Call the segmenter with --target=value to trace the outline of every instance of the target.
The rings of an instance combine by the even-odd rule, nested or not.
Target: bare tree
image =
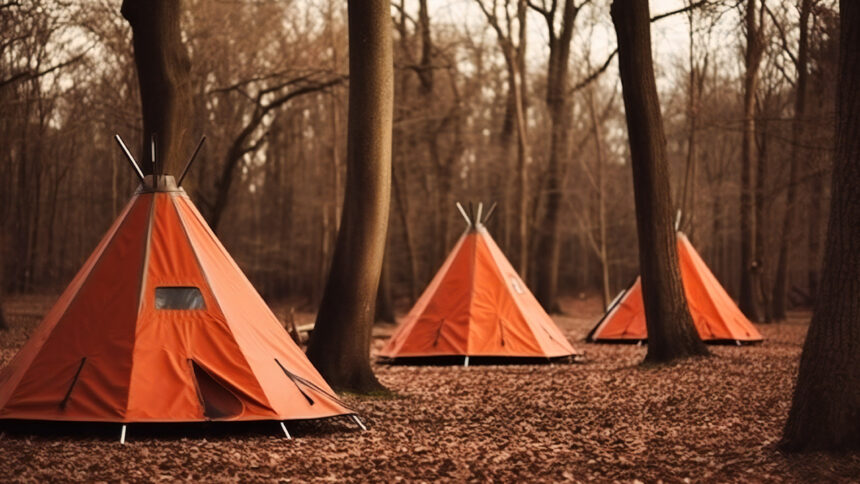
[[[672,224],[672,209],[665,138],[652,62],[648,0],[615,0],[610,10],[617,35],[619,63],[633,171],[640,267],[648,337],[648,351],[645,362],[664,362],[683,357],[709,354],[694,326],[687,306],[679,271],[675,234]]]
[[[391,143],[393,100],[393,57],[391,35],[390,3],[386,0],[350,0],[348,5],[350,49],[349,56],[350,85],[347,150],[347,174],[342,219],[329,276],[307,353],[310,360],[334,388],[365,393],[384,389],[371,370],[369,356],[371,330],[375,314],[375,302],[383,260],[388,219],[391,183]]]
[[[809,21],[813,0],[801,0],[800,7],[800,25],[799,40],[795,62],[796,74],[794,113],[792,122],[791,135],[792,143],[789,164],[790,173],[786,196],[786,207],[782,227],[782,233],[780,241],[776,275],[774,282],[772,301],[774,320],[782,320],[786,319],[786,301],[788,282],[788,252],[793,233],[793,226],[796,212],[800,158],[802,153],[806,107],[808,68],[808,43]]]
[[[741,163],[740,226],[741,234],[741,277],[739,307],[748,318],[754,321],[758,321],[758,313],[755,296],[756,278],[759,269],[755,252],[754,229],[755,223],[753,201],[753,160],[755,156],[755,94],[758,81],[758,72],[763,50],[761,34],[761,17],[757,20],[758,13],[756,0],[747,0],[745,17],[746,39],[747,43],[745,53],[745,70],[743,86],[743,121]]]
[[[564,0],[560,26],[556,26],[557,2],[552,0],[549,5],[544,1],[540,6],[530,1],[530,6],[541,14],[546,22],[550,49],[548,65],[546,97],[545,101],[551,117],[551,131],[549,156],[545,186],[546,200],[538,247],[538,263],[536,297],[547,311],[557,311],[556,300],[560,259],[560,239],[562,192],[562,187],[569,148],[570,107],[569,103],[568,70],[570,54],[570,47],[576,18],[582,6],[591,0],[585,0],[578,5],[572,0]]]
[[[860,42],[860,3],[849,0],[840,0],[840,51],[836,111],[836,137],[832,183],[831,209],[820,290],[802,355],[795,394],[781,444],[785,450],[844,450],[860,448],[860,354],[860,240],[860,156]]]
[[[183,2],[171,0],[124,0],[121,9],[122,14],[132,27],[135,59],[140,87],[141,105],[143,113],[143,137],[140,158],[147,160],[151,138],[156,136],[156,159],[166,172],[178,173],[190,150],[190,137],[192,104],[191,99],[190,63],[188,52],[182,40],[180,21]],[[153,172],[150,163],[141,163],[145,174]]]
[[[476,0],[496,34],[507,67],[508,95],[501,133],[502,142],[506,147],[510,147],[513,130],[516,130],[517,152],[518,217],[517,224],[517,232],[518,252],[516,260],[516,266],[522,278],[526,278],[528,272],[529,250],[528,218],[529,214],[529,199],[528,166],[530,158],[530,152],[527,128],[527,108],[526,104],[527,80],[525,59],[527,35],[527,16],[528,6],[526,0],[516,0],[516,7],[511,14],[511,0],[504,0],[500,6],[497,1]],[[505,22],[499,20],[499,10],[503,14]],[[511,211],[505,211],[508,217]],[[517,26],[516,32],[513,25]]]

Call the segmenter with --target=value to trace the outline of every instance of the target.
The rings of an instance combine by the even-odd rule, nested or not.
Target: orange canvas
[[[680,269],[686,297],[693,321],[702,340],[706,342],[726,342],[749,343],[762,341],[762,336],[752,323],[746,318],[707,266],[684,234],[678,232],[677,243]],[[611,305],[609,310],[587,337],[588,342],[638,342],[647,340],[647,332],[640,278],[637,278],[634,283]]]
[[[181,188],[177,188],[170,177],[159,177],[159,189],[152,189],[151,176],[137,193],[26,344],[0,374],[0,418],[9,419],[122,422],[188,422],[210,420],[281,420],[318,418],[350,414],[290,337],[213,233]]]
[[[534,297],[483,226],[478,224],[469,229],[458,241],[439,271],[381,352],[380,357],[392,359],[405,358],[455,356],[552,358],[579,355]]]

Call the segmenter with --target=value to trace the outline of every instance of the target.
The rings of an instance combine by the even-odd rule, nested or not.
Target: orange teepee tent
[[[185,193],[168,175],[148,176],[97,247],[26,344],[0,374],[0,419],[120,422],[186,422],[210,420],[272,420],[309,419],[350,414],[292,340],[202,218]]]
[[[380,357],[400,361],[415,361],[430,357],[458,357],[468,365],[469,357],[514,358],[531,358],[546,359],[578,355],[557,326],[542,308],[495,243],[481,222],[481,205],[473,223],[471,217],[458,205],[469,226],[429,285],[380,353]],[[492,207],[485,218],[492,215]]]
[[[677,241],[680,269],[686,297],[692,318],[702,340],[711,343],[750,343],[762,341],[762,336],[751,322],[745,317],[693,247],[691,243],[683,233],[678,232]],[[585,339],[590,342],[603,342],[634,343],[647,340],[647,333],[640,278],[637,277],[633,284],[616,298],[608,311]]]

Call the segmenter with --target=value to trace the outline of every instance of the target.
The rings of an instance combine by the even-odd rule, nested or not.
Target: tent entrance
[[[222,383],[194,360],[189,360],[195,380],[198,396],[206,418],[214,420],[221,419],[229,419],[239,416],[242,412],[244,407],[240,399]]]

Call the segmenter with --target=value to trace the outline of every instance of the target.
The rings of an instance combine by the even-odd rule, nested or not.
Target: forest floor
[[[38,429],[6,428],[0,434],[0,481],[40,482],[62,480],[108,481],[177,480],[210,481],[500,481],[789,482],[860,481],[860,455],[784,455],[775,448],[788,410],[808,315],[797,312],[787,323],[759,326],[767,341],[759,346],[712,346],[713,357],[659,367],[642,367],[645,347],[617,345],[588,345],[580,342],[601,313],[598,301],[567,299],[562,306],[569,315],[555,318],[574,344],[587,354],[584,363],[535,366],[412,367],[375,365],[378,377],[396,396],[363,398],[348,395],[344,398],[359,410],[370,430],[363,432],[347,419],[288,424],[294,440],[286,440],[274,422],[245,425],[213,424],[152,429],[130,425],[127,445],[118,444],[119,427],[52,426]],[[6,306],[13,328],[0,335],[0,366],[7,364],[51,303],[50,298],[17,297]],[[374,351],[379,349],[393,325],[375,330]]]

